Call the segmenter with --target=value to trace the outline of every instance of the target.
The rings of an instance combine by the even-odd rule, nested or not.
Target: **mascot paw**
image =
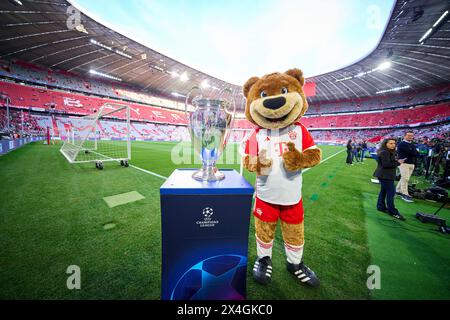
[[[256,172],[258,167],[258,160],[256,156],[250,156],[246,155],[243,161],[244,168],[245,167],[248,171],[252,172]]]
[[[267,157],[267,151],[268,150],[264,149],[259,152],[258,157],[259,163],[264,167],[271,167],[272,163],[272,161],[271,159]]]
[[[283,155],[284,164],[285,168],[289,171],[295,171],[300,169],[301,167],[302,154],[295,148],[295,144],[291,142],[287,143],[288,151],[284,152]]]
[[[288,262],[287,265],[287,270],[292,274],[298,279],[300,283],[306,285],[310,287],[317,287],[321,284],[318,278],[313,271],[306,266],[303,262],[303,261],[299,264],[292,264]]]
[[[260,151],[258,155],[258,175],[266,176],[270,174],[272,164],[272,160],[271,159],[267,157],[267,150],[264,149]]]
[[[258,257],[256,260],[253,269],[253,276],[255,281],[261,284],[266,284],[271,281],[272,269],[272,262],[270,257],[269,256],[265,256],[265,257],[259,259]]]

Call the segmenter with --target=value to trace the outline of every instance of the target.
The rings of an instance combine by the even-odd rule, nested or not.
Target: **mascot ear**
[[[285,72],[285,74],[286,74],[293,77],[299,81],[302,87],[304,85],[305,81],[304,76],[303,78],[303,73],[300,69],[294,68],[296,69],[291,69]]]
[[[243,88],[243,93],[246,98],[247,98],[249,92],[251,88],[259,79],[258,77],[251,77],[245,84]]]

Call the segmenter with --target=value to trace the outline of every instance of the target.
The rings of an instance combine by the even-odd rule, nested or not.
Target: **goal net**
[[[68,127],[66,134],[66,138],[60,151],[70,163],[117,161],[127,161],[131,159],[130,126],[130,107],[126,105],[107,103],[100,108],[96,113],[79,118],[72,118],[64,125]]]

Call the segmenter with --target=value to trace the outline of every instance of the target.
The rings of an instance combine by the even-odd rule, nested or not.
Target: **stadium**
[[[190,66],[183,58],[166,55],[160,49],[123,34],[79,5],[77,1],[55,0],[9,0],[0,2],[0,119],[0,299],[128,299],[161,300],[164,240],[162,218],[162,187],[176,169],[200,168],[202,163],[192,143],[188,114],[196,111],[192,102],[185,105],[193,86],[201,87],[205,96],[217,97],[225,88],[236,109],[233,125],[227,128],[228,142],[217,165],[220,170],[238,173],[254,187],[257,176],[243,167],[242,146],[257,126],[245,117],[246,98],[243,94],[243,83],[234,83],[203,71],[202,66]],[[247,252],[203,258],[202,264],[191,263],[190,270],[211,274],[209,267],[226,264],[220,259],[228,255],[237,261],[235,267],[246,288],[241,295],[251,300],[428,300],[448,300],[450,296],[450,240],[445,220],[449,221],[448,192],[450,184],[450,6],[448,1],[428,0],[393,0],[375,47],[352,63],[311,76],[307,74],[303,88],[309,108],[300,120],[322,152],[322,160],[317,166],[303,170],[302,200],[305,213],[305,260],[320,278],[320,288],[303,287],[286,271],[282,233],[277,230],[273,247],[273,276],[270,284],[264,286],[254,281],[251,266],[257,257],[254,217],[249,211],[241,215],[249,217]],[[395,205],[406,220],[402,221],[376,209],[380,183],[373,176],[377,163],[377,150],[385,138],[401,139],[412,132],[419,154],[409,184],[410,200],[395,196]],[[81,285],[70,288],[69,279],[74,270],[81,270]],[[374,265],[380,272],[381,285],[369,286]],[[277,70],[267,68],[260,74],[242,74],[242,80],[285,69],[283,64]],[[207,207],[204,220],[219,214]],[[426,222],[417,218],[418,212],[428,214]],[[303,68],[302,61],[290,67]],[[349,144],[351,161],[346,163]]]

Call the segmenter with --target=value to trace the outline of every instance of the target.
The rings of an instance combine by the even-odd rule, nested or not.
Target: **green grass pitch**
[[[96,170],[94,164],[69,164],[59,151],[60,145],[47,146],[40,143],[34,143],[0,157],[0,299],[159,299],[161,258],[159,188],[164,180],[131,167],[124,168],[115,163],[106,163],[103,171]],[[281,234],[278,229],[273,251],[274,269],[272,282],[266,287],[254,283],[248,267],[248,299],[449,299],[450,237],[432,231],[436,226],[421,223],[413,218],[416,211],[434,212],[439,204],[422,201],[409,204],[395,200],[398,207],[407,218],[406,222],[395,221],[374,209],[379,186],[369,182],[376,163],[368,158],[364,164],[351,167],[345,165],[346,153],[342,152],[304,174],[303,193],[305,212],[305,261],[317,274],[321,280],[321,287],[317,289],[302,287],[285,269],[285,260]],[[171,159],[175,143],[132,142],[132,164],[166,177],[176,168],[199,166],[174,164]],[[110,208],[102,198],[134,191],[146,198]],[[81,290],[68,290],[65,284],[69,275],[65,272],[70,264],[81,267]],[[372,291],[367,288],[367,267],[375,264],[381,269],[381,289]],[[249,241],[249,264],[253,264],[255,256],[255,238],[252,220]],[[342,147],[323,146],[324,159],[341,151]],[[237,146],[230,146],[224,162],[230,162],[235,157]],[[450,210],[441,210],[441,216],[450,219]],[[253,184],[255,176],[246,172],[245,177]],[[236,163],[218,166],[239,169]]]

